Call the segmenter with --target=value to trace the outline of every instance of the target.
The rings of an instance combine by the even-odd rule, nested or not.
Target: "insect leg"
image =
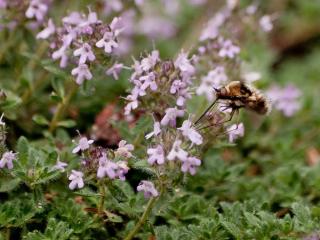
[[[238,110],[236,109],[232,109],[232,113],[231,111],[230,116],[227,120],[212,124],[202,127],[199,129],[198,128],[199,132],[201,130],[203,130],[210,127],[214,126],[218,126],[223,124],[232,120],[234,113]]]
[[[213,121],[216,116],[216,113],[220,111],[221,111],[221,110],[217,108],[211,107],[212,108],[208,111],[206,111],[206,115],[199,121],[198,122],[197,124],[194,124],[194,126],[197,130],[202,128],[205,125],[211,122],[212,119]],[[221,102],[217,101],[216,101],[215,105],[216,104]]]
[[[214,106],[216,103],[218,99],[217,97],[214,101],[202,114],[194,123],[194,125],[195,125],[201,121],[205,116],[207,113],[207,111],[208,113],[213,106],[214,108]]]

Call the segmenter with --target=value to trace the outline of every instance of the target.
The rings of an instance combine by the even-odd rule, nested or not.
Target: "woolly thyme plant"
[[[259,29],[256,39],[264,39],[264,33],[273,30],[272,16],[259,16],[256,5],[249,5],[244,9],[240,8],[237,1],[229,1],[207,24],[194,48],[187,52],[182,50],[172,59],[162,59],[159,51],[155,49],[149,53],[144,52],[134,59],[132,66],[126,67],[127,62],[123,62],[125,49],[120,40],[134,41],[134,30],[132,24],[134,16],[142,14],[136,35],[173,37],[176,31],[174,24],[163,18],[156,18],[150,13],[144,14],[150,3],[143,1],[97,1],[97,6],[104,6],[104,14],[110,21],[101,20],[91,6],[84,12],[70,11],[56,21],[49,12],[55,5],[54,1],[39,0],[21,1],[0,0],[0,9],[3,13],[2,32],[9,33],[7,45],[16,34],[29,30],[39,45],[35,55],[23,53],[30,61],[25,68],[24,63],[16,64],[20,85],[3,84],[4,90],[0,92],[1,110],[5,112],[0,119],[0,192],[4,200],[0,207],[0,222],[2,235],[9,239],[115,239],[152,238],[165,233],[153,224],[161,225],[161,219],[169,212],[184,211],[197,206],[191,205],[184,210],[172,208],[177,198],[188,201],[181,193],[191,176],[196,175],[203,162],[207,149],[223,136],[222,144],[228,145],[244,135],[244,123],[223,121],[231,113],[222,105],[216,109],[213,117],[207,113],[206,120],[215,122],[210,128],[204,130],[194,122],[215,98],[215,90],[234,80],[243,79],[251,83],[260,78],[260,74],[249,69],[240,48],[250,34]],[[121,69],[129,70],[131,75],[127,78],[128,94],[122,94],[124,104],[118,106],[123,114],[115,121],[110,120],[120,136],[117,146],[111,146],[76,130],[85,128],[73,120],[81,113],[70,106],[75,96],[87,97],[94,92],[105,91],[94,87],[93,80],[103,75],[112,86],[116,84],[115,80],[121,79]],[[283,112],[285,116],[291,116],[301,107],[296,100],[300,93],[293,87],[282,89],[275,87],[267,93],[274,101],[275,108]],[[236,225],[219,216],[220,224],[200,221],[202,229],[192,229],[193,233],[199,232],[209,239],[213,236],[235,236]],[[174,16],[182,5],[169,1],[162,1],[169,15]],[[7,52],[0,52],[0,62],[9,66],[14,63]],[[28,129],[30,125],[23,125],[29,114],[41,130]],[[193,111],[190,103],[199,100],[199,95],[205,95],[206,99]],[[206,0],[188,0],[191,6],[206,6]],[[239,208],[223,205],[232,215],[233,209],[241,215]],[[257,217],[246,214],[254,226]],[[210,210],[209,215],[215,220],[218,215]],[[175,235],[181,237],[188,229],[184,230]],[[294,211],[301,212],[301,206],[296,206]],[[38,97],[44,107],[37,106]],[[147,27],[152,19],[154,28]],[[74,119],[64,119],[65,114]],[[19,137],[22,133],[31,137]],[[18,49],[26,50],[23,44]],[[283,107],[290,103],[290,109]],[[43,57],[46,52],[49,59]],[[14,92],[21,93],[20,98]]]

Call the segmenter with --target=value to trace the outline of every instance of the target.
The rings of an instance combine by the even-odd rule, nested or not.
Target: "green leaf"
[[[298,224],[306,228],[310,228],[312,224],[311,213],[309,208],[301,203],[293,203],[292,206],[292,210],[295,216],[295,220],[299,223]]]
[[[2,111],[6,111],[11,110],[19,106],[22,102],[21,98],[12,92],[10,91],[5,90],[6,99],[5,100],[0,102],[0,109],[1,107]]]
[[[108,221],[116,223],[120,223],[124,221],[123,220],[121,216],[115,214],[108,211],[104,211],[104,212],[108,219]]]
[[[220,220],[221,223],[225,229],[237,239],[242,239],[241,236],[242,236],[241,229],[233,223],[225,220]]]
[[[39,114],[37,114],[32,117],[33,121],[39,125],[49,125],[49,121],[43,116]]]
[[[128,200],[128,197],[120,187],[116,184],[110,184],[108,187],[109,191],[110,191],[112,196],[118,200],[118,201],[123,202]]]
[[[256,227],[261,227],[261,222],[259,218],[255,216],[252,213],[246,212],[245,211],[244,215],[249,224]]]
[[[60,221],[54,218],[49,218],[48,224],[44,233],[42,233],[38,231],[30,232],[26,235],[24,239],[29,240],[51,240],[55,239],[64,240],[70,239],[70,237],[73,232],[73,230],[69,228],[69,224],[63,221]]]
[[[59,78],[53,78],[51,81],[52,86],[55,91],[54,95],[56,95],[61,98],[61,100],[64,98],[65,94],[64,86],[63,81]]]
[[[49,66],[44,66],[44,69],[51,73],[53,73],[53,74],[64,78],[68,75],[63,71],[59,69],[61,68],[58,68],[52,65],[47,65]]]
[[[61,100],[63,100],[61,96],[57,95],[55,92],[52,92],[50,96],[50,97],[54,102],[59,103],[63,101]]]
[[[19,160],[20,163],[24,165],[27,164],[28,160],[29,152],[29,145],[28,140],[24,137],[23,136],[18,139],[16,150],[18,154]]]
[[[57,126],[58,125],[60,127],[71,128],[75,126],[76,126],[76,122],[73,120],[65,120],[58,122]]]
[[[16,178],[12,179],[1,179],[0,184],[0,192],[8,192],[16,188],[19,184],[21,182],[20,179]]]

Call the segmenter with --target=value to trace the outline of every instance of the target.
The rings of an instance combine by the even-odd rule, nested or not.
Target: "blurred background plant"
[[[0,119],[0,217],[1,239],[119,239],[123,238],[156,239],[318,239],[320,210],[319,206],[320,192],[319,165],[320,155],[319,70],[320,1],[279,0],[263,1],[163,0],[149,1],[137,0],[53,1],[41,0],[0,0],[0,112],[5,114]],[[265,93],[273,101],[273,111],[267,117],[260,117],[248,112],[242,112],[233,123],[242,122],[245,128],[244,137],[231,144],[225,134],[203,139],[210,142],[203,147],[189,147],[188,134],[171,126],[161,126],[160,135],[153,123],[162,121],[168,108],[181,107],[181,96],[188,101],[182,106],[185,113],[184,120],[198,116],[215,97],[209,86],[220,87],[229,81],[242,79],[251,82]],[[155,79],[159,92],[154,92],[151,85],[143,89],[135,79],[139,71],[133,65],[138,62],[147,72],[169,76],[168,70],[179,74],[192,66],[197,70],[189,76],[193,83],[182,89],[187,91],[176,93],[166,86],[162,86],[160,77]],[[160,160],[170,151],[176,135],[186,139],[182,146],[187,152],[200,158],[184,169],[190,172],[198,170],[194,176],[182,173],[185,162],[174,162],[182,171],[177,171],[168,160],[163,166]],[[127,116],[123,110],[133,94],[132,85],[147,91],[147,96],[139,96],[139,107]],[[160,55],[155,57],[155,64],[149,63],[151,53],[157,49]],[[68,66],[58,63],[62,57],[68,58]],[[182,50],[190,54],[178,60]],[[160,62],[164,67],[168,58],[171,66],[158,68]],[[145,135],[151,132],[152,140],[146,140]],[[83,134],[73,143],[78,131]],[[182,126],[182,119],[178,119],[176,127]],[[149,203],[139,191],[150,198]],[[76,79],[83,72],[82,79]]]

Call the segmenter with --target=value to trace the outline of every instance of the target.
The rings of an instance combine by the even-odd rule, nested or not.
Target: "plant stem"
[[[143,214],[140,218],[136,225],[135,226],[132,230],[124,239],[125,240],[130,240],[137,234],[144,223],[147,219],[153,207],[153,206],[157,199],[156,197],[151,197],[149,201]]]
[[[5,234],[6,236],[6,240],[10,240],[11,234],[10,227],[7,227],[6,230]]]
[[[78,90],[78,85],[72,81],[72,85],[71,85],[69,93],[63,98],[62,102],[58,105],[53,117],[49,125],[49,132],[52,133],[56,128],[59,121],[70,101],[76,92],[77,88]]]
[[[98,185],[100,185],[99,189],[100,195],[100,199],[98,207],[98,215],[101,216],[102,216],[104,209],[105,196],[106,194],[105,187],[103,183],[103,181]]]

